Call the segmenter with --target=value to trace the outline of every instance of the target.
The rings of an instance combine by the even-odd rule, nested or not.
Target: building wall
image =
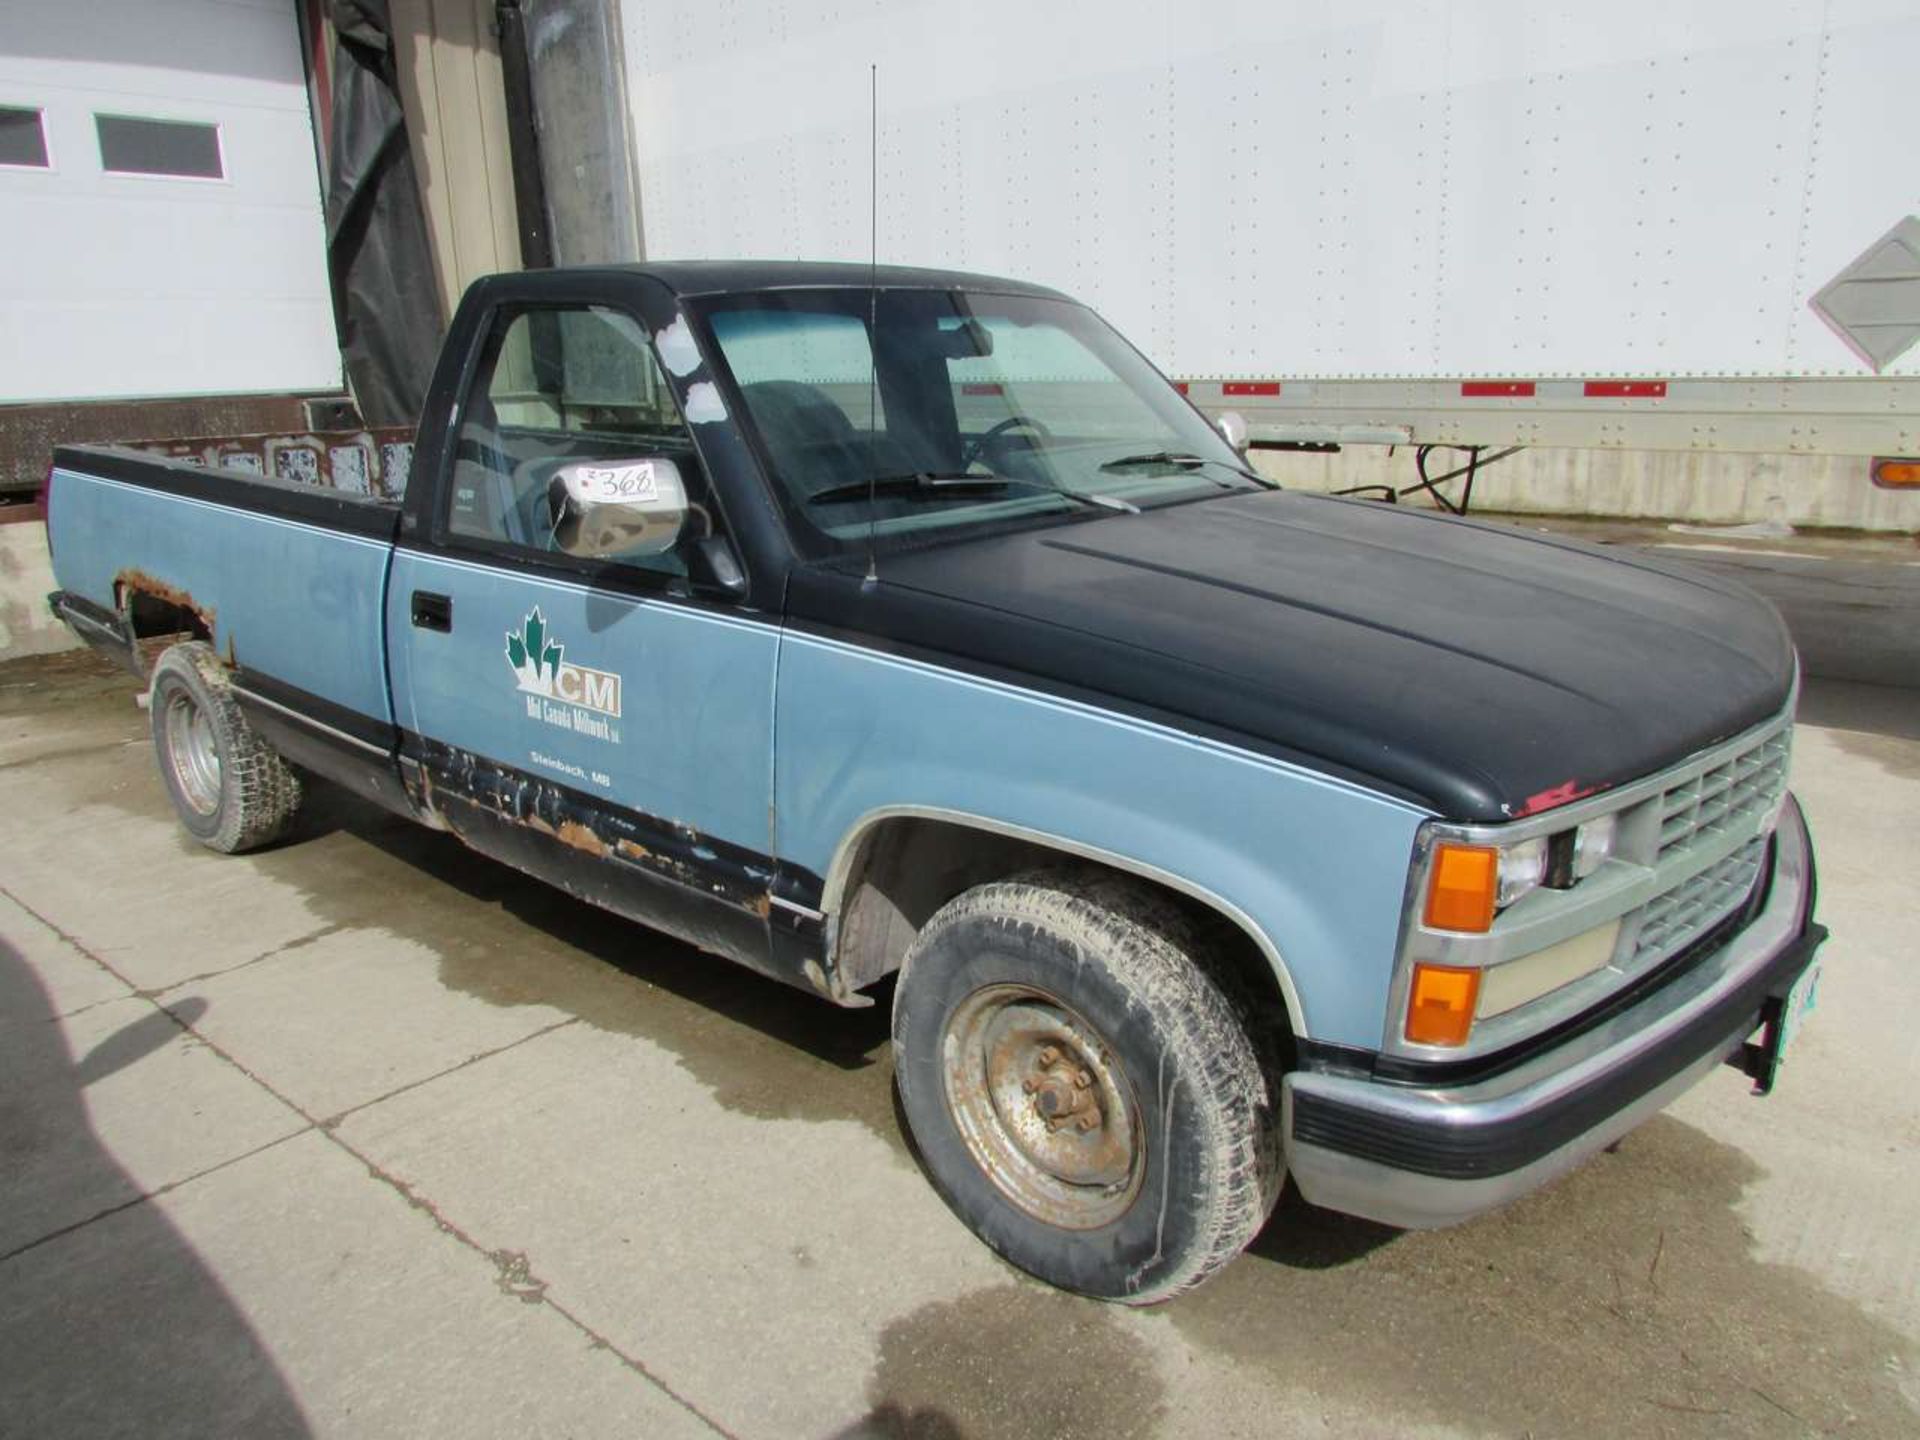
[[[44,598],[56,588],[47,543],[45,526],[37,519],[9,524],[9,511],[0,508],[0,661],[75,649],[81,643],[64,624],[55,619]]]
[[[482,275],[521,268],[503,87],[492,0],[391,0],[390,9],[403,102],[428,223],[444,313],[450,317],[464,288]]]
[[[0,106],[40,108],[50,162],[46,168],[0,168],[0,228],[7,263],[0,267],[0,403],[64,400],[336,390],[342,378],[327,275],[321,193],[294,9],[288,0],[86,0],[85,4],[0,0]],[[104,114],[217,125],[223,177],[194,179],[108,173],[103,166],[94,117]]]

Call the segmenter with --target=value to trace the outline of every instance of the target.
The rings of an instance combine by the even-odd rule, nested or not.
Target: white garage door
[[[0,0],[0,402],[337,390],[342,378],[326,270],[322,205],[293,0]]]

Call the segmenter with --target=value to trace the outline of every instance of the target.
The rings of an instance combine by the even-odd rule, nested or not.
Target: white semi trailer
[[[1270,465],[1296,484],[1407,486],[1416,458],[1433,475],[1525,447],[1481,477],[1477,502],[1511,508],[1901,529],[1920,528],[1920,491],[1894,485],[1916,472],[1876,460],[1920,454],[1920,264],[1920,166],[1914,163],[1911,87],[1920,62],[1920,0],[1374,0],[1167,4],[1164,0],[978,0],[966,6],[789,0],[778,7],[691,0],[625,0],[620,18],[645,254],[865,259],[1001,272],[1052,284],[1099,307],[1207,410],[1242,410]]]

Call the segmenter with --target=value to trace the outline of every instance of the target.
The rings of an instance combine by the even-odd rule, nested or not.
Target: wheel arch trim
[[[1092,862],[1163,885],[1211,909],[1235,925],[1256,945],[1271,971],[1287,1006],[1289,1024],[1298,1038],[1310,1038],[1305,1012],[1291,972],[1273,938],[1240,906],[1191,878],[1124,854],[1057,834],[971,812],[936,806],[901,804],[877,807],[863,814],[850,826],[837,845],[824,878],[820,907],[827,918],[827,949],[837,951],[841,918],[854,868],[871,833],[887,821],[902,819],[930,820],[1018,840]]]

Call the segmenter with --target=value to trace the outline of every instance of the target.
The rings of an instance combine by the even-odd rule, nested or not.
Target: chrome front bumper
[[[1287,1165],[1303,1197],[1317,1205],[1406,1228],[1431,1228],[1460,1222],[1515,1199],[1564,1173],[1644,1120],[1743,1047],[1769,1007],[1809,965],[1826,932],[1811,920],[1816,876],[1808,833],[1797,803],[1789,796],[1777,827],[1773,874],[1765,902],[1747,925],[1706,956],[1629,1008],[1547,1052],[1476,1083],[1428,1088],[1348,1073],[1297,1071],[1283,1085]]]

